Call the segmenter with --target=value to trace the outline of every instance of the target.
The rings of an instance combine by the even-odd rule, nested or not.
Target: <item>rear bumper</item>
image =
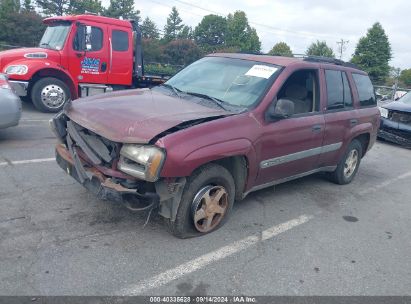
[[[0,89],[0,129],[18,125],[19,121],[21,117],[22,107],[21,101],[11,90],[7,89]]]
[[[139,193],[137,189],[131,189],[124,187],[120,184],[115,182],[109,177],[106,176],[96,169],[83,166],[80,168],[73,159],[69,150],[68,150],[62,145],[60,144],[56,146],[56,160],[59,166],[72,177],[99,198],[104,200],[108,200],[126,203],[133,198],[137,199],[146,206],[152,206],[159,201],[158,195],[155,193],[147,192],[143,194]]]

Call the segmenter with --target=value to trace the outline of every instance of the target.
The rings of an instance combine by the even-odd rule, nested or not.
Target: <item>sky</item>
[[[268,52],[276,42],[285,41],[295,54],[303,54],[311,43],[317,40],[325,40],[337,55],[338,49],[337,41],[343,40],[348,41],[342,59],[349,60],[354,52],[355,47],[360,37],[364,36],[369,28],[377,21],[381,23],[390,41],[393,55],[390,65],[403,69],[411,67],[411,33],[409,23],[411,8],[411,1],[407,0],[374,1],[364,0],[346,0],[342,1],[334,0],[286,0],[280,1],[268,0],[136,0],[135,8],[140,10],[142,18],[149,17],[154,20],[159,28],[163,29],[172,6],[176,6],[179,12],[184,24],[194,27],[200,22],[203,16],[213,13],[225,16],[229,13],[238,10],[244,11],[247,15],[250,25],[256,29],[262,44],[262,52]]]

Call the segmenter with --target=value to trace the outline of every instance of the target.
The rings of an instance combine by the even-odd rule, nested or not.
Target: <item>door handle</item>
[[[321,125],[315,125],[312,127],[312,131],[314,132],[318,132],[321,131],[322,127]]]
[[[358,122],[358,120],[356,119],[351,119],[350,121],[350,125],[353,126],[357,124]]]
[[[107,63],[105,62],[104,61],[101,65],[101,71],[104,72],[106,71],[107,67]]]
[[[79,58],[83,57],[83,53],[76,53],[76,56]]]

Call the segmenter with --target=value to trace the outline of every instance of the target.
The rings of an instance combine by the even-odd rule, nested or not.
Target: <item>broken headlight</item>
[[[148,146],[138,145],[126,144],[121,148],[120,155],[120,159],[118,163],[118,169],[125,173],[138,178],[152,182],[156,181],[159,177],[160,171],[164,162],[165,158],[165,152],[162,150],[154,146]]]

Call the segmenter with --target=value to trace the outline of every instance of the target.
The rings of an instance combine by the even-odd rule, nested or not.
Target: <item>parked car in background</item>
[[[238,54],[212,54],[190,65],[162,85],[151,89],[131,90],[100,95],[72,101],[53,119],[51,126],[61,143],[56,146],[56,159],[61,168],[84,186],[102,198],[123,201],[128,205],[133,201],[144,203],[147,208],[155,208],[165,219],[172,233],[179,237],[196,236],[211,232],[223,225],[231,211],[235,200],[241,200],[250,192],[321,171],[328,172],[330,179],[338,184],[349,184],[357,173],[362,158],[373,145],[376,139],[380,118],[373,86],[367,74],[356,67],[338,60],[314,57],[296,58]]]
[[[7,76],[3,74],[0,74],[0,129],[1,129],[18,125],[21,116],[22,108],[21,101],[17,95],[13,92],[7,80]]]
[[[385,104],[380,106],[381,120],[380,128],[378,133],[378,137],[387,140],[404,146],[411,149],[411,93],[407,93],[407,94],[400,98],[399,100]]]

